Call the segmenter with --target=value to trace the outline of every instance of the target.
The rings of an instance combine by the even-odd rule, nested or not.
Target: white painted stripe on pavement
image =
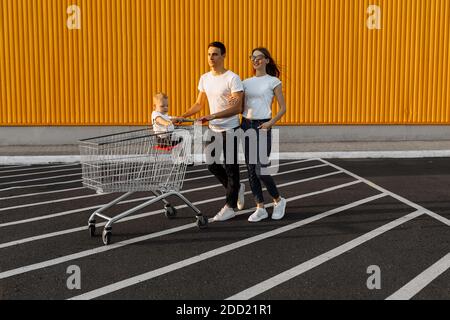
[[[50,169],[68,167],[72,167],[76,166],[81,169],[81,164],[79,163],[76,163],[72,164],[64,164],[58,165],[40,166],[36,166],[30,165],[24,166],[20,166],[21,169],[17,169],[8,171],[9,173],[12,172],[20,172],[33,170]],[[7,172],[5,171],[0,171],[0,173]]]
[[[40,187],[45,186],[50,186],[63,184],[79,182],[82,182],[82,179],[78,179],[80,180],[75,180],[59,182],[54,183],[42,184],[35,185],[21,186],[16,186],[0,189],[0,192],[14,190],[26,188]],[[310,161],[315,161],[315,160],[319,161],[319,159],[313,158],[311,159],[305,159],[295,162],[288,162],[291,163],[298,163]],[[287,164],[285,163],[281,163],[283,164],[279,164],[279,166],[282,166]]]
[[[387,150],[385,151],[337,151],[315,152],[290,152],[272,153],[271,159],[287,160],[311,158],[338,159],[367,158],[422,158],[445,157],[450,157],[450,150],[416,150],[394,151]],[[0,156],[0,165],[25,165],[38,164],[61,163],[79,163],[81,160],[81,156],[60,156],[57,155],[53,156]]]
[[[0,200],[16,199],[17,198],[32,196],[48,194],[54,193],[58,193],[62,192],[78,190],[83,189],[89,189],[85,187],[76,187],[78,188],[73,188],[63,189],[51,191],[42,192],[26,194],[12,196],[6,197],[0,197]],[[187,170],[186,173],[192,173],[204,171],[209,170],[206,168],[202,169],[192,170]]]
[[[19,172],[33,170],[38,170],[42,168],[47,168],[58,167],[56,166],[50,166],[38,167],[34,167],[31,165],[27,165],[25,166],[11,166],[3,168],[0,168],[0,173],[4,173]],[[67,165],[63,165],[60,167],[65,166],[63,167],[70,166],[74,166],[74,164],[69,165],[65,164]],[[13,170],[2,170],[4,169],[15,169]]]
[[[425,210],[427,211],[425,213],[431,217],[450,227],[450,220],[436,213],[429,210]]]
[[[30,167],[28,166],[22,166],[16,165],[18,166],[12,165],[5,165],[7,166],[0,167],[0,172],[3,172],[4,169],[19,168]]]
[[[16,181],[6,182],[0,183],[0,187],[2,185],[8,185],[20,183],[36,181],[46,180],[60,178],[68,177],[73,176],[80,176],[81,178],[81,173],[76,173],[78,174],[73,174],[63,175],[53,176],[49,177],[32,179],[26,180]],[[2,191],[1,189],[0,191]]]
[[[422,158],[445,157],[450,157],[450,150],[408,150],[404,151],[347,151],[303,152],[291,152],[273,153],[271,157],[280,159],[281,160],[286,160],[310,158],[335,159],[381,158]]]
[[[77,163],[81,162],[82,157],[80,156],[52,155],[50,156],[0,156],[0,165],[32,165],[58,163]]]
[[[335,258],[364,243],[409,221],[425,213],[419,211],[414,212],[393,221],[365,234],[338,247],[316,257],[264,281],[258,284],[227,298],[227,300],[248,300],[273,288],[298,276],[326,262]]]
[[[450,268],[450,253],[447,253],[446,255],[412,280],[400,289],[386,299],[387,300],[407,300],[411,299],[422,290],[438,277]],[[448,287],[449,294],[450,296],[450,290]]]
[[[87,227],[79,227],[77,228],[60,231],[62,233],[57,232],[16,240],[0,244],[0,249],[35,241],[70,233],[68,230],[72,232],[84,231]],[[93,206],[85,208],[72,210],[42,217],[37,217],[19,221],[16,221],[0,224],[0,227],[4,227],[37,221],[84,211],[100,208],[102,206]],[[326,174],[294,181],[287,183],[276,186],[279,188],[305,182],[323,178],[341,173],[342,172],[337,171]],[[115,223],[119,223],[142,218],[162,213],[165,211],[163,209],[150,212],[134,215],[122,219]],[[214,185],[198,188],[182,191],[183,194],[215,187],[220,187],[221,184]],[[216,198],[195,202],[192,204],[196,205],[208,203],[224,199],[223,197],[218,197]],[[121,203],[134,202],[140,200],[148,200],[151,198],[140,198],[138,199],[134,199],[121,202]],[[178,209],[186,208],[187,204],[175,207]],[[98,227],[103,226],[107,223],[103,222],[95,225]],[[248,191],[244,193],[249,195],[252,191]],[[244,179],[243,181],[248,181],[248,179]],[[266,191],[266,188],[262,189]]]
[[[69,300],[87,300],[96,298],[137,284],[194,264],[240,248],[281,234],[287,232],[329,216],[352,208],[364,203],[373,201],[386,195],[381,194],[342,206],[314,216],[304,220],[293,223],[271,231],[267,232],[239,241],[217,248],[201,254],[172,264],[119,282],[73,297]]]
[[[359,180],[375,189],[387,194],[401,202],[406,204],[418,210],[422,211],[426,214],[432,217],[449,226],[450,226],[450,220],[446,219],[446,218],[441,216],[436,213],[429,210],[405,198],[386,189],[368,180],[349,171],[339,166],[333,164],[325,160],[321,159],[319,160],[323,162],[334,168],[343,172],[354,178]]]
[[[46,201],[34,203],[22,205],[13,206],[4,208],[0,208],[0,213],[3,211],[13,210],[15,209],[31,207],[41,205],[58,203],[68,201],[82,199],[93,197],[104,196],[109,194],[88,194],[90,195],[86,195],[74,197],[65,198],[61,199],[53,200]]]
[[[71,171],[76,171],[74,170],[80,171],[80,175],[81,173],[81,168],[74,168],[72,169],[64,169],[47,171],[39,172],[28,173],[16,175],[11,175],[0,177],[0,179],[6,179],[20,177],[27,176],[44,174],[60,172]],[[14,180],[13,182],[15,182]]]
[[[5,200],[21,198],[26,197],[41,195],[57,193],[72,191],[84,189],[88,189],[84,187],[77,187],[75,188],[62,189],[58,190],[50,191],[34,193],[19,195],[4,197],[0,197],[0,200]]]
[[[69,261],[81,258],[102,252],[108,251],[128,245],[148,240],[157,237],[174,233],[189,228],[195,227],[197,223],[192,223],[184,226],[177,227],[139,237],[116,243],[109,246],[104,246],[92,249],[46,261],[6,271],[0,273],[0,279],[3,279],[35,270],[44,268]],[[360,183],[360,181],[352,181],[352,182],[328,188],[323,190],[297,196],[285,199],[289,202],[316,195],[340,189]],[[219,197],[215,199],[204,200],[196,203],[194,203],[195,205],[225,199],[225,197]],[[254,212],[255,208],[250,209],[239,212],[238,215]],[[123,219],[117,222],[118,223],[128,220],[136,219],[135,215]],[[82,231],[86,231],[87,227],[81,227],[71,232]],[[365,199],[371,201],[377,197],[383,197],[380,195]],[[162,213],[164,210],[159,210],[150,214]],[[176,208],[179,209],[187,206],[185,204]],[[67,234],[71,230],[66,230],[63,234]],[[105,225],[106,223],[98,224],[95,226]],[[267,207],[273,206],[273,203],[267,205]],[[347,208],[349,204],[341,208]],[[359,203],[365,200],[360,200]],[[314,218],[309,218],[308,221],[310,220]],[[209,221],[213,222],[211,218]],[[0,248],[5,246],[1,245]],[[249,191],[245,193],[251,193]]]
[[[5,211],[22,208],[36,206],[40,205],[57,203],[67,201],[75,200],[92,197],[108,195],[110,193],[105,193],[103,194],[92,194],[74,197],[65,198],[61,199],[45,201],[21,205],[14,206],[2,208],[0,208],[0,212]],[[289,171],[272,175],[274,176],[280,174],[285,174],[293,172],[308,170],[321,167],[328,166],[325,164],[314,166],[304,168],[296,169]],[[192,178],[184,179],[184,182],[209,178],[215,177],[212,175],[205,175],[207,176],[196,177]],[[296,164],[304,161],[293,161],[295,162],[290,162],[278,165],[281,166],[279,167]],[[122,203],[127,203],[132,201],[128,200],[128,201],[119,202]],[[246,172],[246,169],[240,171],[240,173]],[[140,199],[151,199],[146,197]],[[0,224],[0,228],[4,225]],[[136,202],[136,199],[131,200]],[[242,181],[249,180],[247,179]]]
[[[0,189],[0,192],[15,190],[20,189],[29,188],[46,186],[50,186],[64,184],[79,182],[82,182],[81,178],[77,180],[73,180],[60,182],[43,184],[32,185],[22,186],[17,186]]]

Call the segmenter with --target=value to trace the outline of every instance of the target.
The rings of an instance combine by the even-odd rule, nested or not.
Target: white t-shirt
[[[233,93],[243,91],[243,85],[238,75],[228,70],[221,75],[216,76],[209,72],[201,76],[198,86],[198,91],[206,93],[208,100],[211,114],[212,114],[226,110],[228,106],[228,98]],[[219,132],[225,131],[240,126],[239,115],[235,115],[227,118],[215,119],[209,122],[209,128],[214,131]]]
[[[174,131],[174,126],[175,125],[171,124],[168,126],[164,126],[157,123],[156,120],[157,117],[161,117],[164,120],[169,121],[171,120],[170,116],[167,115],[157,111],[153,111],[152,114],[152,119],[153,131],[156,132],[167,132]]]
[[[282,83],[277,77],[266,75],[259,77],[253,77],[243,81],[245,96],[245,105],[243,115],[245,118],[255,120],[270,119],[272,116],[272,108],[271,108],[274,95],[274,89]]]

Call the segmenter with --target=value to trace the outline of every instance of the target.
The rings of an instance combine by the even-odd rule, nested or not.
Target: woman
[[[256,131],[257,141],[256,150],[251,150],[253,146],[247,138],[244,142],[245,155],[251,189],[256,201],[257,209],[247,220],[251,222],[257,222],[269,217],[264,205],[264,200],[261,183],[261,180],[265,185],[274,202],[274,207],[272,219],[277,220],[282,219],[285,213],[286,200],[280,196],[276,185],[272,177],[267,173],[268,161],[261,161],[260,154],[264,155],[267,160],[271,151],[272,126],[275,125],[286,112],[286,107],[284,97],[282,91],[282,84],[279,78],[280,72],[274,60],[266,48],[257,48],[252,51],[250,58],[254,69],[254,76],[243,81],[245,95],[243,117],[241,127],[244,131],[252,129]],[[271,106],[274,97],[276,97],[280,109],[274,118],[272,118]],[[264,139],[263,135],[268,138]]]

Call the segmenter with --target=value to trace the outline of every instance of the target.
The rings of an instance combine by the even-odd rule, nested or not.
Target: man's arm
[[[181,116],[183,118],[187,118],[191,116],[196,114],[196,113],[200,112],[205,105],[206,101],[206,93],[204,92],[199,92],[197,99],[197,100],[194,105],[192,105],[190,109]]]
[[[210,115],[201,118],[198,120],[205,121],[209,121],[215,119],[227,118],[241,113],[242,112],[242,108],[243,96],[244,95],[243,91],[238,91],[240,92],[236,92],[232,93],[231,97],[228,101],[228,106],[226,110]]]

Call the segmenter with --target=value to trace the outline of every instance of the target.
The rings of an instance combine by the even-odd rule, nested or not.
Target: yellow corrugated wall
[[[268,46],[281,67],[288,112],[281,122],[285,124],[450,124],[450,0],[0,0],[0,125],[139,125],[148,123],[152,93],[163,90],[170,96],[171,114],[178,114],[187,109],[195,100],[199,76],[208,70],[206,58],[207,44],[214,40],[222,40],[228,47],[227,66],[244,78],[251,76],[251,66],[247,58],[254,46]],[[367,12],[369,5],[378,5],[381,9],[381,30],[369,30],[365,23],[371,14]],[[81,9],[81,29],[69,30],[67,26],[67,8],[74,4]]]

